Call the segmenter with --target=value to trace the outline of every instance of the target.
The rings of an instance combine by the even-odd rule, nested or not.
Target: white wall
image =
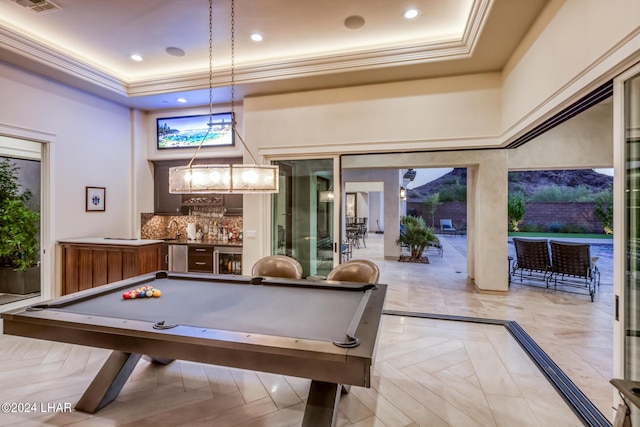
[[[379,231],[379,226],[381,231],[384,231],[384,192],[369,192],[369,211],[368,230],[373,233]]]
[[[55,134],[54,146],[56,162],[54,166],[56,223],[55,232],[58,238],[77,236],[100,235],[129,235],[131,219],[131,143],[129,109],[48,80],[0,64],[0,92],[7,101],[0,104],[0,123]],[[85,212],[85,186],[97,186],[106,187],[106,212]]]
[[[49,234],[54,244],[56,239],[78,236],[129,236],[132,228],[131,131],[129,109],[102,99],[0,63],[0,92],[5,100],[0,105],[0,125],[10,136],[15,128],[15,134],[29,133],[46,135],[43,139],[54,141],[50,145],[48,158],[52,159],[46,170],[51,169],[51,217],[55,219]],[[106,212],[85,212],[85,186],[106,187]],[[53,286],[51,278],[45,277],[43,288],[45,296]],[[49,253],[53,253],[53,248],[49,248]]]

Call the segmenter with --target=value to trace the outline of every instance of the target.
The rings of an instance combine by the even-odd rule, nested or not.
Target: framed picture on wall
[[[90,211],[105,211],[105,207],[106,187],[92,187],[86,186],[86,203],[85,210],[89,212]]]

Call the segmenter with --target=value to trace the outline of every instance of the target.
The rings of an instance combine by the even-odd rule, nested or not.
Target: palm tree
[[[428,247],[430,243],[439,243],[439,239],[435,234],[432,227],[428,227],[422,217],[406,216],[401,221],[401,230],[400,237],[396,240],[396,244],[409,247],[410,253],[410,258],[413,260],[419,260],[422,256],[423,251]]]

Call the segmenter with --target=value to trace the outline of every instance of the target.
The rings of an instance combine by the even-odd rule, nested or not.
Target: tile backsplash
[[[215,218],[193,215],[167,216],[168,215],[156,215],[152,213],[143,213],[141,216],[141,239],[158,239],[175,238],[177,232],[183,240],[187,238],[187,224],[195,222],[197,231],[203,232],[203,239],[212,238],[215,233],[209,233],[209,229],[212,227],[219,229],[223,228],[227,231],[235,232],[236,237],[240,239],[243,225],[242,216],[225,216],[221,218]]]

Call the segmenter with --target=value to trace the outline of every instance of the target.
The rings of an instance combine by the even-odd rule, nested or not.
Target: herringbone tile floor
[[[355,387],[341,399],[338,426],[580,426],[580,422],[504,327],[473,323],[384,315],[371,389]],[[310,380],[180,361],[160,367],[141,360],[117,400],[94,415],[69,410],[88,386],[108,354],[106,350],[0,335],[0,402],[22,403],[22,412],[0,413],[0,425],[31,426],[298,426],[301,422]],[[431,265],[411,265],[381,259],[381,235],[367,239],[367,249],[354,250],[354,256],[374,259],[381,266],[382,282],[390,285],[386,303],[386,309],[515,320],[529,333],[606,415],[610,417],[613,394],[608,382],[611,370],[611,318],[606,288],[601,291],[593,304],[584,296],[564,294],[514,285],[508,296],[479,294],[465,278],[464,257],[445,241],[445,257],[432,256]]]

